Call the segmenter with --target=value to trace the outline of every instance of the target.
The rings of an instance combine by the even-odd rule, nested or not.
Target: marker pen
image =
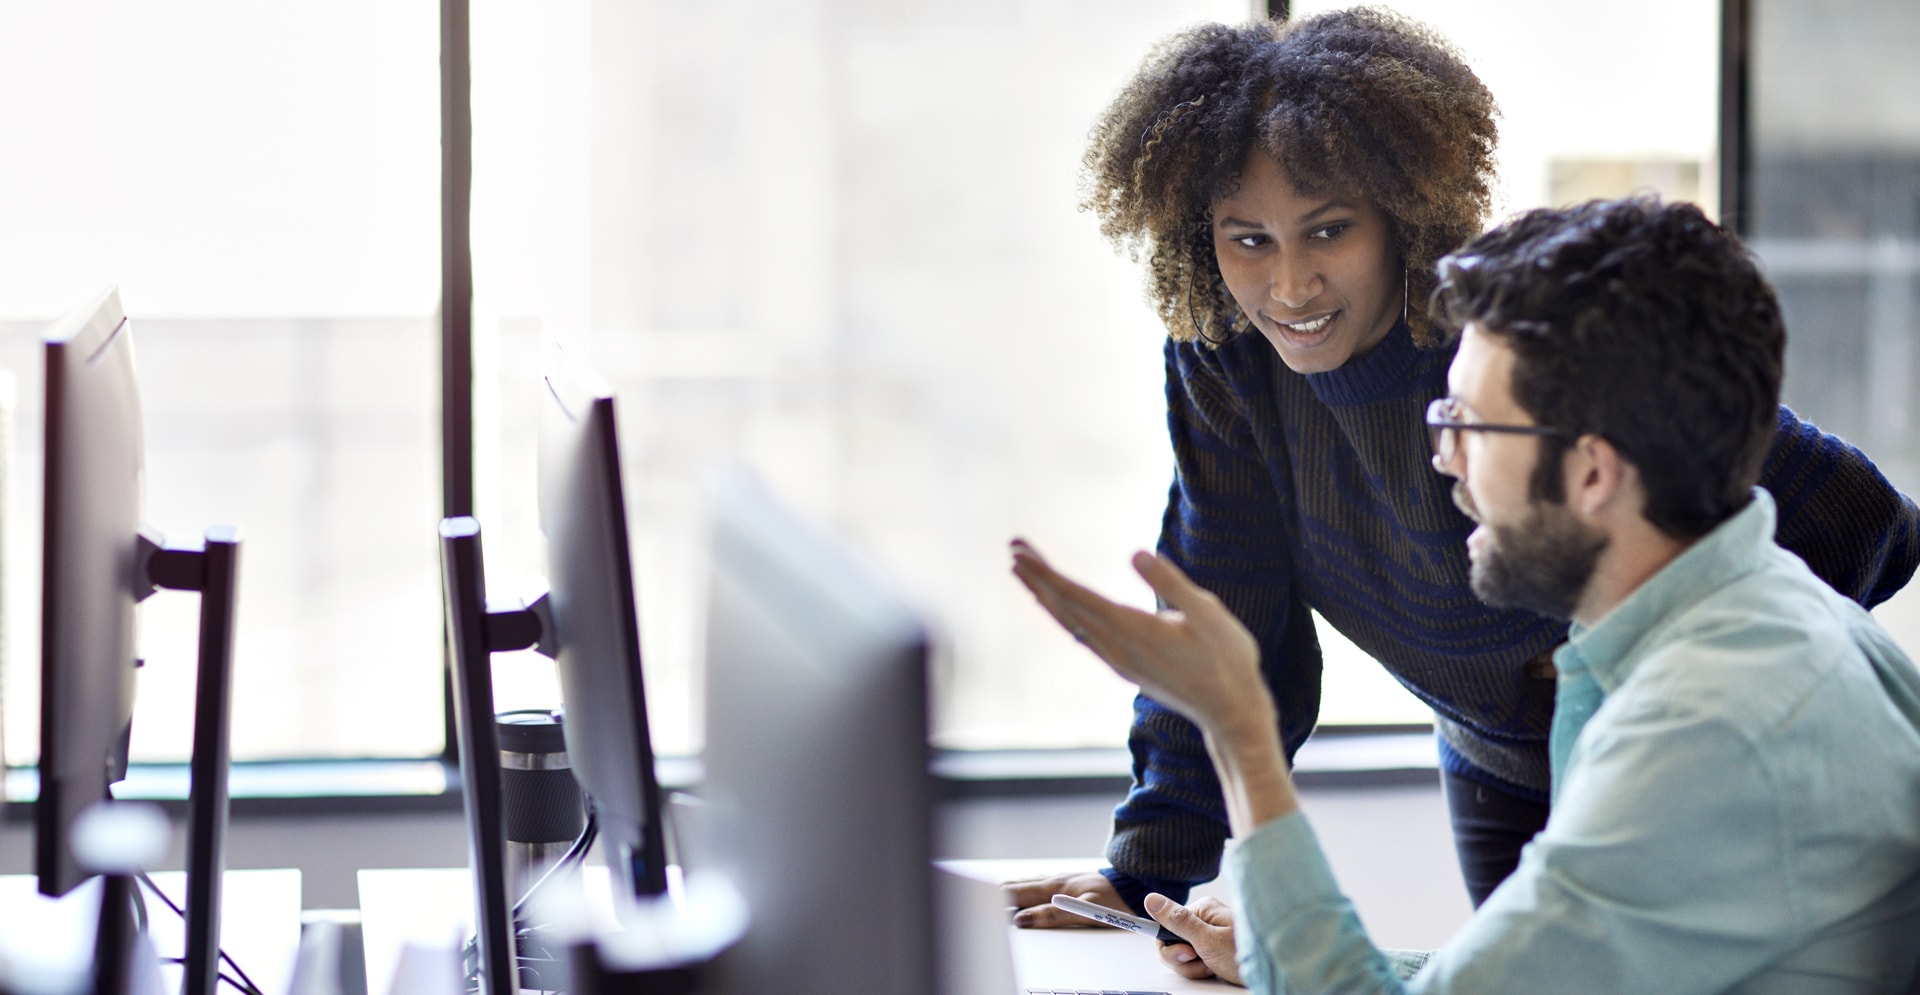
[[[1152,919],[1140,917],[1118,911],[1102,905],[1065,895],[1055,894],[1050,901],[1057,908],[1141,935],[1157,938],[1164,944],[1183,943],[1188,942]]]

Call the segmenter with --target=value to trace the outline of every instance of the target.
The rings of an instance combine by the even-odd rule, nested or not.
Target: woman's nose
[[[1308,307],[1321,291],[1323,284],[1314,270],[1300,261],[1281,257],[1275,264],[1269,290],[1270,298],[1289,311],[1301,311]]]

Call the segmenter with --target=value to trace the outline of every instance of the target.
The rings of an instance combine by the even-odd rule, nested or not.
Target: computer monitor
[[[113,286],[48,327],[44,335],[45,371],[41,748],[36,816],[36,875],[43,894],[64,895],[92,873],[75,855],[70,834],[83,810],[108,798],[111,786],[126,775],[135,692],[137,603],[158,588],[197,591],[201,597],[188,820],[185,985],[186,995],[212,995],[217,980],[220,889],[228,811],[229,714],[239,535],[228,527],[208,529],[204,543],[172,547],[141,527],[144,492],[144,436],[130,324]]]
[[[555,349],[549,358],[538,448],[539,515],[546,541],[550,610],[558,637],[556,659],[565,716],[563,726],[569,763],[595,814],[603,856],[616,889],[638,899],[663,894],[668,886],[661,801],[647,711],[612,390],[588,369]]]
[[[714,511],[706,631],[704,787],[710,857],[745,897],[752,918],[744,938],[717,959],[712,990],[729,993],[935,990],[931,892],[931,783],[927,769],[927,630],[889,586],[836,542],[790,513],[751,479],[734,472],[716,482],[710,501]],[[858,954],[850,954],[838,924],[858,920]]]
[[[547,536],[548,592],[530,606],[488,607],[479,524],[470,517],[446,519],[440,528],[455,711],[476,902],[476,944],[483,989],[491,995],[515,994],[522,959],[516,955],[512,906],[507,893],[498,742],[493,723],[491,652],[532,647],[555,658],[560,679],[568,760],[594,815],[617,901],[663,894],[667,888],[664,834],[641,664],[613,394],[599,377],[555,347],[549,354],[536,474],[542,526]]]
[[[78,864],[71,847],[71,830],[83,809],[108,797],[110,786],[125,778],[136,687],[139,532],[143,517],[144,440],[130,326],[112,289],[55,322],[45,332],[45,439],[39,795],[36,804],[36,870],[41,893],[61,896],[91,875]]]

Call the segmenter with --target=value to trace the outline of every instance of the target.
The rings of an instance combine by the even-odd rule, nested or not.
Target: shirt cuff
[[[1401,990],[1401,979],[1418,964],[1385,956],[1372,946],[1349,901],[1340,890],[1306,815],[1297,811],[1258,827],[1227,855],[1228,871],[1239,905],[1236,914],[1236,957],[1243,979],[1254,992],[1287,992],[1289,979],[1305,990],[1334,990],[1358,992],[1391,992]]]

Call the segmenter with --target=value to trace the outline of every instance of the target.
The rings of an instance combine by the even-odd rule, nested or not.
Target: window
[[[716,458],[746,459],[785,497],[854,541],[926,605],[942,629],[937,738],[952,747],[1119,745],[1132,693],[1049,623],[1007,573],[1005,540],[1022,534],[1104,591],[1149,602],[1125,555],[1154,544],[1169,478],[1157,322],[1141,301],[1141,271],[1101,241],[1094,218],[1075,210],[1080,156],[1088,126],[1154,42],[1195,21],[1246,19],[1246,3],[1035,2],[984,6],[825,4],[780,17],[738,7],[477,4],[474,9],[476,353],[484,357],[480,508],[495,574],[510,551],[522,576],[539,573],[531,490],[531,372],[543,334],[576,343],[618,388],[655,732],[668,750],[697,744],[699,473]],[[1717,11],[1711,0],[1594,12],[1508,0],[1497,4],[1397,3],[1447,34],[1482,73],[1504,105],[1502,210],[1647,187],[1712,199]],[[1424,723],[1430,714],[1378,667],[1322,625],[1329,665],[1323,718],[1330,723]],[[496,685],[540,701],[541,664],[500,661]]]
[[[195,0],[169,3],[25,3],[0,6],[0,127],[8,146],[0,170],[0,365],[14,385],[4,499],[5,757],[32,764],[37,752],[42,327],[113,282],[134,321],[147,433],[147,521],[177,539],[220,523],[242,528],[232,749],[236,759],[436,754],[441,748],[440,622],[434,524],[437,517],[438,83],[434,6],[361,0],[310,7]],[[136,760],[179,760],[189,755],[198,599],[162,592],[141,606],[143,669],[133,747]]]
[[[1081,144],[1094,117],[1154,42],[1195,21],[1246,19],[1248,0],[1043,0],[981,5],[816,4],[772,12],[755,5],[477,1],[472,7],[476,495],[494,594],[538,587],[542,570],[532,480],[539,342],[549,336],[588,356],[618,390],[655,734],[668,752],[697,747],[700,473],[720,458],[750,462],[786,500],[851,539],[928,608],[940,631],[938,739],[953,747],[1118,745],[1132,692],[1056,631],[1007,573],[1006,539],[1023,534],[1102,590],[1147,601],[1125,553],[1154,543],[1169,477],[1157,322],[1142,303],[1139,267],[1111,251],[1077,203]],[[438,38],[434,4],[353,1],[312,10],[194,1],[0,6],[0,126],[15,153],[0,161],[0,365],[15,376],[5,553],[7,758],[30,762],[37,714],[38,328],[105,282],[118,282],[137,321],[149,431],[149,519],[174,533],[233,523],[245,529],[234,756],[431,756],[443,747],[437,562]],[[1645,187],[1715,201],[1716,5],[1710,0],[1589,7],[1406,0],[1391,5],[1449,36],[1502,104],[1502,211]],[[185,756],[192,599],[162,595],[143,608],[148,649],[136,748],[147,759]],[[1425,722],[1421,705],[1323,625],[1327,723]],[[551,666],[535,658],[496,661],[502,708],[551,701]]]
[[[1788,328],[1785,394],[1788,405],[1868,452],[1895,485],[1911,496],[1920,484],[1920,414],[1912,399],[1920,361],[1920,195],[1920,111],[1905,97],[1920,86],[1920,71],[1908,56],[1913,40],[1920,37],[1920,9],[1900,0],[1862,0],[1840,17],[1817,7],[1766,0],[1745,5],[1750,12],[1745,216],[1736,220],[1779,293]],[[1874,613],[1905,647],[1920,646],[1919,594],[1910,586]]]
[[[481,373],[480,423],[479,504],[494,575],[539,573],[530,472],[537,340],[548,334],[587,354],[617,388],[655,735],[667,751],[697,745],[699,477],[715,459],[745,459],[787,500],[852,540],[929,609],[941,631],[938,736],[948,746],[1118,744],[1132,691],[1082,655],[1045,620],[1007,572],[1006,540],[1025,533],[1112,591],[1134,590],[1124,554],[1153,542],[1171,466],[1162,422],[1158,323],[1141,304],[1137,269],[1110,251],[1075,204],[1080,146],[1093,116],[1153,41],[1197,19],[1244,19],[1246,2],[1054,3],[1008,6],[827,4],[777,17],[747,6],[474,5],[476,355],[494,360]],[[499,660],[495,686],[539,700],[541,663]]]

